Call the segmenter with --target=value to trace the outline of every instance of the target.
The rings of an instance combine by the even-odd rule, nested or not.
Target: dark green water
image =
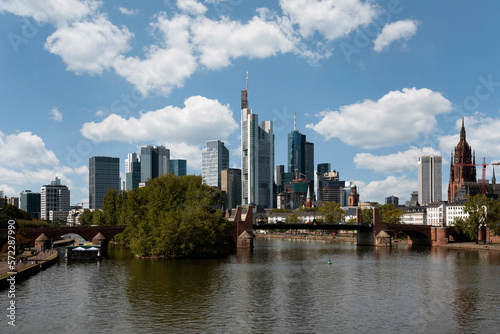
[[[405,246],[394,249],[357,247],[353,244],[257,239],[253,252],[243,251],[224,259],[204,260],[139,260],[132,257],[125,248],[110,246],[109,257],[99,262],[73,263],[62,262],[16,286],[16,328],[9,327],[5,316],[0,332],[34,333],[42,331],[48,333],[329,333],[333,332],[400,333],[497,333],[500,327],[500,252],[450,250],[443,248],[409,249]],[[2,309],[7,310],[7,296],[4,290],[2,298]]]

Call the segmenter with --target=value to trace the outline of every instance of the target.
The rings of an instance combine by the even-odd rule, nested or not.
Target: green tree
[[[270,214],[275,213],[292,213],[292,210],[289,209],[275,208],[269,211]]]
[[[117,193],[114,188],[110,188],[106,193],[103,199],[103,204],[101,208],[103,212],[104,220],[104,224],[98,224],[101,225],[117,225],[117,211],[116,207],[117,203]]]
[[[87,209],[86,209],[79,215],[78,219],[81,226],[82,225],[88,226],[93,224],[92,217],[93,219],[93,213],[91,210]]]
[[[290,224],[294,224],[299,222],[299,218],[297,214],[294,213],[290,215],[285,219],[285,223]]]
[[[371,208],[364,208],[361,213],[362,215],[363,223],[373,223],[373,209]]]
[[[478,239],[478,231],[481,226],[485,226],[490,227],[494,225],[495,221],[495,201],[481,194],[477,194],[473,196],[467,196],[467,200],[464,205],[463,211],[469,215],[464,219],[457,219],[454,223],[456,228],[457,228],[477,243]]]
[[[318,208],[316,207],[309,207],[311,208],[305,207],[304,206],[299,208],[295,211],[300,212],[318,212]]]
[[[322,221],[323,222],[327,224],[336,224],[344,221],[345,212],[340,206],[340,204],[333,201],[329,202],[325,202],[320,208],[319,206],[318,212],[323,216]]]
[[[400,219],[403,214],[403,211],[395,206],[395,204],[385,204],[380,206],[379,210],[379,214],[382,222],[390,224],[401,224],[401,220]]]
[[[92,214],[92,224],[95,225],[106,225],[105,215],[104,215],[103,211],[99,210],[95,210]]]

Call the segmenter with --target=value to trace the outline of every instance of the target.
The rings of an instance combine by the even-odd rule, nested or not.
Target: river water
[[[457,250],[442,248],[409,248],[402,246],[387,248],[358,247],[353,244],[296,240],[256,239],[254,251],[242,251],[223,259],[199,260],[139,260],[130,255],[126,248],[110,245],[108,258],[98,262],[72,263],[61,262],[23,282],[16,283],[16,328],[8,327],[5,316],[0,332],[34,333],[42,331],[46,333],[300,333],[362,332],[376,333],[497,333],[500,327],[500,252]],[[2,291],[2,308],[7,315],[6,291]]]

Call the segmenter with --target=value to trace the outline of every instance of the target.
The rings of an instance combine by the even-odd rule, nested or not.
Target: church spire
[[[466,139],[466,133],[464,123],[464,116],[462,119],[462,125],[460,135],[460,141],[465,141]]]
[[[492,178],[492,183],[493,185],[496,184],[496,180],[494,166],[492,166],[493,171]]]

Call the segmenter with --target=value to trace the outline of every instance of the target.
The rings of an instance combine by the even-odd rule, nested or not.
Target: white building
[[[42,186],[41,191],[41,220],[49,220],[54,222],[60,220],[66,220],[70,209],[70,191],[67,186],[61,184],[60,180],[56,177],[54,181],[51,181],[51,184]]]
[[[221,170],[229,168],[229,150],[225,147],[224,143],[218,140],[212,140],[206,142],[206,148],[202,150],[202,173],[203,181],[208,185],[212,187],[216,187],[220,190],[221,184]]]
[[[259,127],[258,122],[258,115],[252,113],[252,110],[248,108],[248,88],[241,91],[241,116],[242,164],[242,205],[246,206],[251,203],[261,205],[265,208],[272,208],[273,204],[274,168],[274,146],[273,121],[263,121]]]
[[[418,207],[402,207],[403,213],[404,214],[400,217],[401,223],[406,224],[411,224],[426,225],[427,223],[427,219],[426,208],[421,206],[416,206]]]
[[[449,203],[446,207],[446,225],[449,226],[454,226],[454,222],[459,218],[465,219],[469,216],[468,213],[464,213],[464,205],[466,201],[467,200],[461,200],[453,203]]]
[[[427,223],[428,225],[437,226],[446,226],[446,203],[444,202],[435,202],[437,203],[432,203],[427,206]]]
[[[433,202],[437,202],[442,200],[442,156],[420,156],[418,162],[418,201],[420,205],[426,205]]]

